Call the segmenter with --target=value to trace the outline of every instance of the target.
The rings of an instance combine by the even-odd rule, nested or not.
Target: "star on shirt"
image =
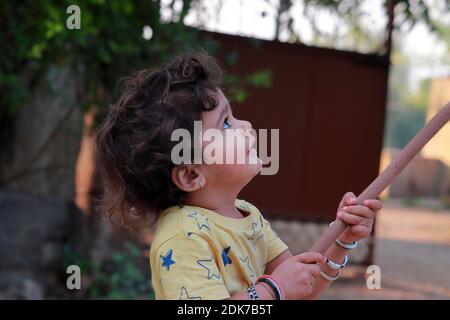
[[[186,288],[184,287],[182,287],[180,292],[180,296],[179,300],[201,300],[201,297],[199,296],[190,296]]]
[[[169,271],[172,264],[175,264],[175,261],[173,260],[172,259],[173,250],[171,248],[166,254],[165,256],[160,256],[163,261],[162,263],[162,267],[166,267],[166,270]]]
[[[208,272],[207,278],[211,280],[214,276],[215,277],[218,279],[220,279],[220,273],[214,274],[211,270],[213,267],[214,262],[212,258],[205,260],[197,260],[197,262],[201,267],[205,268]]]
[[[223,249],[222,254],[221,254],[224,265],[225,267],[228,264],[232,264],[232,261],[228,255],[228,253],[231,247],[226,247],[228,248]]]
[[[204,228],[210,230],[210,226],[208,220],[209,219],[202,214],[199,214],[199,213],[195,211],[189,214],[188,213],[188,217],[195,219],[197,221],[198,229],[201,230]]]
[[[250,261],[248,255],[245,259],[241,258],[239,258],[245,265],[248,271],[249,271],[248,273],[251,278],[255,277],[255,274],[253,270],[250,265]]]
[[[264,234],[262,233],[260,228],[257,228],[258,224],[254,222],[252,224],[252,235],[247,239],[251,241],[254,248],[256,248],[256,242],[264,236]]]

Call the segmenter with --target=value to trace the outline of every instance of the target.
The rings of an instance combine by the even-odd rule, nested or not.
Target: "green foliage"
[[[261,70],[245,75],[246,76],[241,76],[234,74],[226,74],[224,78],[224,82],[226,86],[229,90],[228,94],[230,99],[235,102],[240,103],[244,102],[248,97],[248,91],[244,88],[253,87],[266,88],[270,88],[272,84],[272,75],[271,70]]]
[[[419,199],[418,198],[409,196],[403,199],[403,204],[408,207],[417,207],[419,203]]]
[[[425,80],[421,82],[417,89],[411,88],[407,80],[410,76],[411,66],[407,61],[407,57],[395,48],[392,57],[393,64],[390,71],[389,88],[389,95],[386,119],[385,138],[384,144],[386,147],[403,148],[415,135],[423,126],[425,122],[426,108],[427,110],[430,80]]]
[[[423,126],[425,122],[425,111],[420,109],[401,110],[388,110],[386,125],[387,126],[385,132],[386,132],[384,145],[388,147],[403,148],[415,135]]]
[[[313,44],[320,46],[331,46],[337,48],[342,48],[365,52],[384,53],[384,35],[379,33],[374,33],[372,28],[367,18],[367,5],[372,0],[304,0],[304,7],[303,12],[307,21],[309,22],[313,33]],[[431,13],[448,10],[450,4],[450,0],[429,1],[423,0],[383,0],[382,3],[386,17],[388,17],[388,3],[393,3],[395,16],[393,28],[395,30],[408,31],[419,22],[423,22],[430,30],[434,31],[436,35],[443,36],[442,30],[439,27],[438,17]],[[290,9],[292,5],[293,1],[282,1],[284,6],[280,13],[287,22],[287,30],[292,41],[300,41],[298,33],[288,26],[292,21],[292,16],[298,13]],[[337,18],[336,20],[340,22],[333,31],[324,30],[320,26],[320,22],[317,18],[319,12],[325,12]]]
[[[237,50],[233,50],[233,51],[226,55],[225,60],[226,64],[230,66],[235,66],[237,64],[239,57],[239,51]]]
[[[177,22],[166,23],[160,20],[160,0],[112,1],[98,0],[49,0],[47,1],[26,1],[18,2],[8,1],[2,4],[2,19],[0,19],[0,42],[2,46],[2,55],[0,61],[0,122],[6,117],[12,115],[18,107],[24,103],[26,95],[41,78],[51,65],[70,65],[83,79],[80,93],[81,107],[85,112],[95,105],[105,105],[106,98],[111,96],[119,79],[135,70],[148,67],[153,64],[163,62],[182,50],[200,46],[213,55],[218,51],[218,43],[206,38],[202,38],[196,29],[186,27],[182,22],[193,1],[185,0]],[[66,13],[67,7],[74,4],[78,5],[81,13],[81,29],[68,29],[65,24],[71,14]],[[231,52],[227,57],[227,64],[236,66],[239,56],[236,52]],[[146,25],[153,29],[153,37],[149,40],[143,39],[143,29]],[[238,88],[236,97],[240,102],[245,98],[245,88]],[[251,86],[261,81],[266,88],[267,80],[251,78]],[[248,81],[239,81],[244,85]]]
[[[390,105],[387,110],[387,114],[385,142],[386,147],[403,148],[415,135],[423,126],[425,122],[426,110],[428,98],[428,92],[429,80],[423,81],[419,90],[411,93],[404,82],[399,82],[391,83],[396,80],[391,80],[390,92],[392,93],[390,99]]]
[[[412,26],[419,21],[423,22],[432,29],[436,29],[436,22],[431,17],[430,13],[432,6],[437,4],[424,0],[383,0],[383,7],[387,10],[389,1],[393,1],[395,9],[395,14],[402,19],[396,22],[396,27],[401,27],[406,24]],[[361,10],[361,6],[368,0],[305,0],[305,6],[310,6],[326,8],[335,12],[341,17],[347,18],[351,18],[354,13],[358,11],[358,15],[362,15],[365,13]],[[440,1],[443,6],[448,8],[450,4],[449,0]]]
[[[64,251],[63,270],[69,265],[78,265],[81,271],[82,277],[87,277],[91,279],[87,288],[83,288],[86,290],[86,298],[91,299],[154,299],[154,293],[151,286],[150,277],[136,265],[139,260],[144,259],[139,249],[129,241],[124,244],[124,250],[115,253],[101,265],[76,253],[71,247],[67,246]]]
[[[51,65],[71,64],[75,70],[83,74],[83,104],[91,106],[99,102],[99,93],[100,89],[112,92],[119,78],[138,68],[148,67],[149,63],[163,61],[174,53],[191,46],[202,45],[195,30],[188,29],[181,23],[162,24],[160,20],[159,1],[148,0],[126,1],[81,0],[75,1],[26,1],[17,3],[9,1],[2,4],[2,18],[0,22],[0,41],[4,49],[0,61],[0,83],[1,101],[0,110],[10,113],[23,103],[25,97],[24,93],[30,89],[30,85]],[[81,13],[81,29],[70,30],[66,26],[66,21],[69,16],[65,9],[72,4],[79,5]],[[153,30],[153,38],[148,41],[143,38],[143,27],[149,25]]]

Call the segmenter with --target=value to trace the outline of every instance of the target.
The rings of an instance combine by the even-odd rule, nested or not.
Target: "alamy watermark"
[[[263,165],[269,165],[261,168],[261,175],[275,175],[279,169],[279,129],[270,129],[270,142],[267,129],[259,129],[258,132],[254,129],[233,129],[221,130],[213,128],[207,129],[203,131],[202,125],[202,121],[194,121],[194,136],[192,137],[190,131],[182,128],[176,129],[172,132],[171,141],[179,142],[172,148],[171,155],[171,160],[175,165],[186,164],[242,164],[257,165],[259,161]],[[269,141],[270,143],[270,155],[268,152]]]
[[[67,289],[72,290],[76,289],[79,290],[81,289],[81,270],[79,266],[77,265],[69,265],[66,270],[66,273],[71,275],[67,277],[66,284]]]
[[[376,265],[371,265],[367,267],[366,272],[367,274],[371,274],[367,277],[366,282],[366,284],[367,288],[371,290],[376,289],[381,289],[381,270],[380,266]]]
[[[81,10],[79,6],[77,5],[71,5],[67,7],[66,12],[66,13],[71,15],[66,19],[66,27],[70,30],[77,29],[77,30],[81,29]]]

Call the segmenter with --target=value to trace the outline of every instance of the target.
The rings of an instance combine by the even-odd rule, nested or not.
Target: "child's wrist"
[[[285,298],[284,290],[280,284],[273,276],[269,275],[263,275],[255,282],[259,283],[262,282],[268,284],[266,285],[270,286],[274,293],[276,301],[277,300],[284,300]]]
[[[259,297],[263,300],[276,300],[276,297],[274,292],[272,288],[268,285],[262,282],[259,282],[255,284],[255,289],[257,290]]]

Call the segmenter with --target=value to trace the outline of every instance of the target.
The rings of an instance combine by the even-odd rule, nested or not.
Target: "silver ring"
[[[345,255],[343,263],[340,264],[327,258],[326,261],[327,265],[332,269],[337,271],[345,267],[348,261],[348,257],[349,256]]]
[[[329,281],[334,281],[338,279],[340,274],[338,270],[338,274],[335,276],[334,277],[325,273],[325,272],[321,270],[323,269],[320,269],[320,275],[325,279]]]
[[[348,243],[341,241],[338,237],[335,242],[341,247],[345,249],[350,250],[354,249],[358,246],[358,242]]]

